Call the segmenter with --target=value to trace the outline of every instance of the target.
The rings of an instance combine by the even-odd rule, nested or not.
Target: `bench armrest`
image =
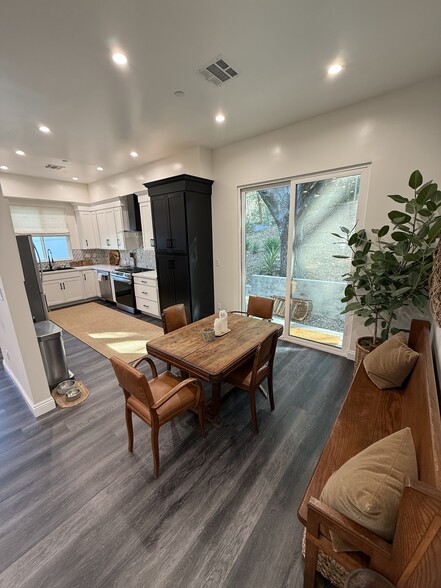
[[[319,525],[321,524],[329,530],[334,532],[349,542],[352,546],[370,557],[375,553],[380,555],[385,558],[390,559],[392,554],[392,545],[364,527],[315,498],[311,497],[308,502],[308,517],[307,532],[310,537],[319,538],[319,530],[314,522],[318,521]],[[311,511],[316,516],[310,516]]]

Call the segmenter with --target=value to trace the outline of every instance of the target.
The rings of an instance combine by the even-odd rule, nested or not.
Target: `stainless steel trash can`
[[[49,386],[51,389],[56,386],[60,382],[69,378],[69,373],[62,334],[62,329],[49,320],[39,322],[35,323],[35,329]]]

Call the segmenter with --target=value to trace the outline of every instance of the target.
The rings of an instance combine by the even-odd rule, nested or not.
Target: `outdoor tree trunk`
[[[287,263],[288,241],[289,209],[290,191],[288,187],[279,187],[272,189],[267,189],[259,190],[259,194],[273,217],[278,229],[280,238],[280,261],[279,276],[286,276]]]

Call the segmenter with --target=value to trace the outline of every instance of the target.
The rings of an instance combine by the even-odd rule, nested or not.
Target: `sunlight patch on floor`
[[[107,346],[115,352],[122,354],[130,354],[137,353],[146,354],[146,340],[144,339],[142,340],[121,341],[113,343],[109,343]]]
[[[88,336],[95,339],[119,339],[126,338],[134,336],[138,333],[132,332],[99,332],[97,333],[87,333]]]

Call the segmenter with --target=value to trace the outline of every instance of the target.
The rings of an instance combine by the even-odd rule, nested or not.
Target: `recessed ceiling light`
[[[77,177],[72,177],[72,180],[77,181],[78,181],[79,178]]]
[[[97,171],[102,171],[105,169],[103,167],[99,166],[95,169],[97,169]]]
[[[136,158],[138,157],[138,153],[135,151],[131,151],[131,154],[130,152],[131,157]]]
[[[341,72],[343,68],[341,64],[332,64],[328,69],[328,74],[331,75],[335,75]]]
[[[47,134],[51,132],[50,128],[44,125],[40,125],[42,126],[39,126],[39,130],[42,132]]]
[[[215,118],[216,122],[220,124],[224,122],[225,120],[225,115],[221,113],[218,113]]]
[[[20,156],[24,156],[25,154],[25,152],[19,149],[20,150],[16,150],[15,153]]]
[[[9,168],[5,165],[1,165],[0,168],[2,170],[8,170]]]
[[[126,65],[128,60],[127,61],[127,57],[122,53],[118,52],[112,55],[112,59],[114,62],[115,63],[119,65]]]

